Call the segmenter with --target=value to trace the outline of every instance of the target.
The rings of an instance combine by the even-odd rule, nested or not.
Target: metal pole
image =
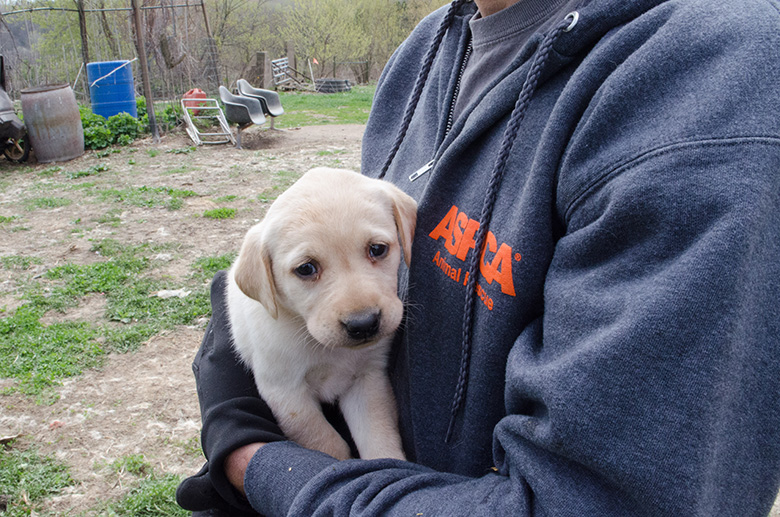
[[[143,34],[144,30],[142,25],[141,14],[137,4],[137,0],[131,0],[132,9],[137,41],[138,54],[142,75],[144,94],[146,98],[147,113],[154,143],[159,143],[159,135],[156,123],[154,111],[154,102],[152,97],[150,80],[145,52],[144,39]]]

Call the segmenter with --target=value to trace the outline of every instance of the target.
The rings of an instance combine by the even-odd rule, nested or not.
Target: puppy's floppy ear
[[[261,225],[256,225],[247,233],[241,248],[234,272],[234,277],[237,285],[245,295],[260,302],[272,317],[276,319],[278,315],[277,296],[273,275],[271,259],[268,247],[263,244],[261,236]]]
[[[389,194],[392,201],[394,217],[399,234],[405,262],[408,268],[411,258],[411,249],[414,236],[416,223],[417,205],[415,200],[397,187],[391,183],[385,182],[385,190]]]

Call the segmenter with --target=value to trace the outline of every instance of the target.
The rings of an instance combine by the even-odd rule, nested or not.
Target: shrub
[[[164,131],[168,131],[180,125],[183,120],[183,113],[181,107],[177,105],[168,104],[162,112],[155,110],[155,120],[159,130]],[[136,101],[138,113],[138,121],[142,132],[150,132],[147,104],[144,97],[138,97]]]
[[[95,150],[104,148],[112,144],[113,138],[105,118],[92,112],[89,108],[81,106],[79,109],[84,133],[84,142],[85,148]]]
[[[128,113],[120,113],[109,117],[107,122],[107,126],[112,135],[113,143],[118,143],[121,145],[127,145],[133,141],[139,135],[139,123],[137,119]]]
[[[162,114],[157,118],[158,124],[165,132],[176,127],[182,123],[183,119],[183,115],[182,108],[177,105],[167,105]]]
[[[122,145],[128,145],[142,132],[142,128],[138,120],[127,113],[121,113],[111,116],[107,121],[103,116],[93,113],[89,108],[83,106],[79,107],[84,135],[85,148],[93,150],[103,149],[115,143]]]
[[[146,100],[144,96],[136,97],[136,101],[137,113],[139,120],[144,116],[147,115],[147,111]]]

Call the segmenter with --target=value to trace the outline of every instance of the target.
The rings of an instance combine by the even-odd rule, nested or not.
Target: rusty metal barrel
[[[30,88],[21,91],[22,110],[31,145],[38,162],[42,163],[68,160],[81,156],[84,152],[84,138],[80,115],[74,92],[68,84],[57,84]]]

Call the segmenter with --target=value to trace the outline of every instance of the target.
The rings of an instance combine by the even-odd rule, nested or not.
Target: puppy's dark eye
[[[370,244],[368,250],[368,254],[371,259],[380,259],[384,257],[388,252],[388,246],[384,244]]]
[[[318,269],[317,265],[311,262],[307,262],[297,267],[294,271],[296,275],[303,279],[312,279],[316,277],[318,273]]]

